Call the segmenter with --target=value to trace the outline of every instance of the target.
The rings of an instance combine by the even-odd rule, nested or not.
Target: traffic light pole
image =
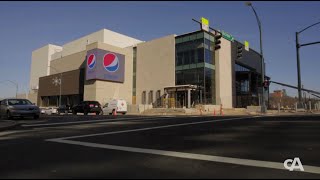
[[[301,86],[301,81],[300,66],[300,57],[299,52],[300,44],[299,46],[298,34],[300,33],[296,32],[296,47],[297,63],[297,67],[298,83],[298,98],[299,102],[298,104],[298,108],[302,108],[302,101]]]
[[[221,36],[223,34],[217,30],[213,28],[210,27],[208,28],[214,31],[215,31],[216,34],[214,35],[217,35],[217,33],[220,33]],[[200,24],[200,28],[202,23],[194,19],[191,19],[194,21]],[[210,32],[209,31],[209,33],[210,33]]]
[[[299,100],[298,104],[298,108],[303,108],[302,99],[302,92],[301,94],[302,89],[301,84],[301,79],[300,62],[300,55],[299,53],[300,47],[316,44],[319,44],[320,42],[315,42],[304,44],[299,45],[299,39],[298,35],[304,31],[318,24],[320,24],[320,21],[309,26],[298,32],[296,32],[296,47],[297,63],[297,67],[298,83],[298,96]]]

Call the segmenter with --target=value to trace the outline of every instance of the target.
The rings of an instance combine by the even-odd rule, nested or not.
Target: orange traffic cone
[[[213,115],[216,116],[216,110],[214,108],[214,112]]]

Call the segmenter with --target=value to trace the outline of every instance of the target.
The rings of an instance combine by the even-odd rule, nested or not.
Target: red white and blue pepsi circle
[[[96,63],[96,56],[94,54],[90,54],[87,59],[87,66],[88,68],[93,69]]]
[[[106,71],[107,70],[109,72],[116,72],[118,70],[119,66],[119,60],[117,56],[115,54],[111,53],[107,53],[107,55],[106,53],[103,59],[103,65]]]

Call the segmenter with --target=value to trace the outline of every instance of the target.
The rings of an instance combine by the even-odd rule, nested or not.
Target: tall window
[[[190,64],[194,64],[196,62],[195,59],[195,50],[190,50]]]
[[[152,89],[149,93],[149,100],[148,104],[152,104],[153,102],[153,92]]]
[[[205,96],[206,100],[206,103],[213,104],[214,104],[216,103],[215,96],[216,98],[215,94],[216,90],[215,92],[215,70],[209,69],[210,68],[205,68],[205,77],[206,97]]]
[[[159,99],[161,96],[161,90],[158,90],[156,93],[156,99]]]
[[[142,94],[142,104],[146,104],[146,91],[143,91]]]
[[[201,48],[197,49],[197,58],[198,62],[204,62],[204,48]]]
[[[161,105],[161,90],[157,90],[156,95],[156,107],[160,107]]]
[[[137,49],[135,46],[133,49],[133,82],[132,87],[133,85],[132,98],[132,103],[135,104],[136,104],[136,75],[137,65],[136,67],[137,59]]]
[[[240,81],[240,89],[241,87],[240,91],[245,93],[249,92],[249,80],[244,80]]]
[[[189,51],[185,51],[184,54],[184,59],[183,64],[186,65],[190,64],[190,62]]]
[[[182,65],[183,59],[183,54],[184,53],[180,52],[178,53],[177,54],[177,65]]]

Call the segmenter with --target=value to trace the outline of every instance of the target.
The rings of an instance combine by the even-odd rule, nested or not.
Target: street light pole
[[[18,98],[18,84],[17,83],[10,80],[6,80],[12,83],[16,86],[16,98]]]
[[[62,85],[62,71],[60,74],[60,87],[59,100],[59,108],[61,105],[61,99]]]
[[[62,72],[60,72],[60,78],[59,83],[60,87],[59,96],[59,108],[61,105],[61,101],[62,87]],[[59,72],[57,69],[51,66],[47,66],[54,69],[58,72]]]
[[[15,82],[10,80],[3,80],[9,82],[15,85],[16,87],[16,99],[18,96],[18,83]],[[2,80],[2,82],[3,82],[3,81]]]
[[[257,20],[258,25],[259,29],[260,37],[260,49],[261,65],[261,78],[262,82],[260,83],[264,83],[265,79],[264,81],[265,71],[265,66],[263,53],[262,42],[262,32],[261,21],[260,21],[258,16],[251,2],[246,2],[246,5],[251,7],[254,13]],[[262,113],[266,113],[265,96],[265,94],[264,87],[262,87],[262,96],[261,100],[262,98],[261,111]]]

